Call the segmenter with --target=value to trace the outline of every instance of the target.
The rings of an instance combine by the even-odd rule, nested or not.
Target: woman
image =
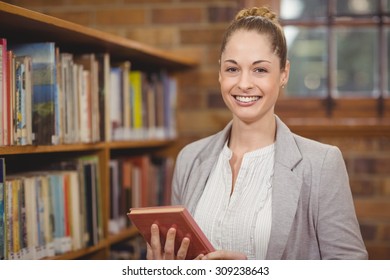
[[[185,205],[217,250],[197,259],[366,259],[367,255],[355,213],[346,169],[341,153],[337,147],[322,144],[293,134],[273,112],[281,88],[287,84],[290,66],[286,58],[287,48],[283,31],[274,14],[268,8],[253,8],[240,11],[225,33],[221,49],[219,79],[223,99],[233,115],[233,119],[221,132],[190,144],[181,151],[177,159],[173,183],[172,203]],[[161,248],[157,226],[153,224],[151,244],[148,248],[148,259],[184,259],[189,243],[185,237],[176,257],[173,252],[174,228],[168,232],[165,247]]]

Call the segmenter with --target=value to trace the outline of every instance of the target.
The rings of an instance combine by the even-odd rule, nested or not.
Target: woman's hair
[[[244,9],[238,12],[234,20],[230,24],[225,32],[222,43],[221,48],[221,55],[224,51],[226,46],[231,36],[237,31],[240,30],[255,31],[261,34],[267,35],[270,39],[271,45],[275,54],[280,58],[280,66],[282,70],[286,66],[287,53],[287,47],[284,33],[283,29],[278,20],[276,14],[266,7],[254,7],[252,8]]]

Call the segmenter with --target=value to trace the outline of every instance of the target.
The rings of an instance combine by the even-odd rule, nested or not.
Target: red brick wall
[[[178,126],[180,134],[180,144],[177,148],[188,142],[210,134],[222,128],[230,118],[230,113],[226,110],[219,93],[218,76],[218,67],[219,45],[223,30],[237,10],[246,5],[256,5],[267,4],[276,9],[278,4],[270,0],[121,0],[13,0],[8,2],[78,23],[110,32],[162,48],[171,50],[179,54],[191,57],[199,61],[199,68],[179,74],[180,82],[180,92],[178,104]],[[348,169],[357,212],[366,244],[372,259],[390,259],[390,137],[340,137],[336,135],[324,137],[319,131],[314,137],[324,142],[338,145],[344,154]]]

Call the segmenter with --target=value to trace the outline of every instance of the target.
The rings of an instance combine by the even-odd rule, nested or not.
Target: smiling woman
[[[290,65],[286,57],[287,49],[284,34],[275,14],[267,8],[243,9],[231,23],[226,32],[221,47],[219,79],[222,97],[233,116],[232,120],[223,130],[216,134],[187,145],[178,155],[172,187],[172,204],[185,205],[217,251],[201,256],[197,259],[367,259],[367,254],[358,225],[344,161],[340,151],[337,147],[323,144],[293,134],[273,111],[281,88],[288,82]],[[172,254],[176,230],[171,230],[163,249],[159,243],[159,231],[154,225],[151,235],[155,237],[148,248],[148,258],[175,259],[179,257]],[[179,249],[182,259],[189,245],[188,239],[184,239]]]

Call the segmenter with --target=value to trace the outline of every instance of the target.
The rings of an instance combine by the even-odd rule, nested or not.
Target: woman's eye
[[[268,71],[266,69],[262,68],[257,68],[253,71],[260,73],[265,73]]]
[[[226,67],[226,72],[232,72],[232,73],[237,71],[237,68],[231,67],[227,68]]]

